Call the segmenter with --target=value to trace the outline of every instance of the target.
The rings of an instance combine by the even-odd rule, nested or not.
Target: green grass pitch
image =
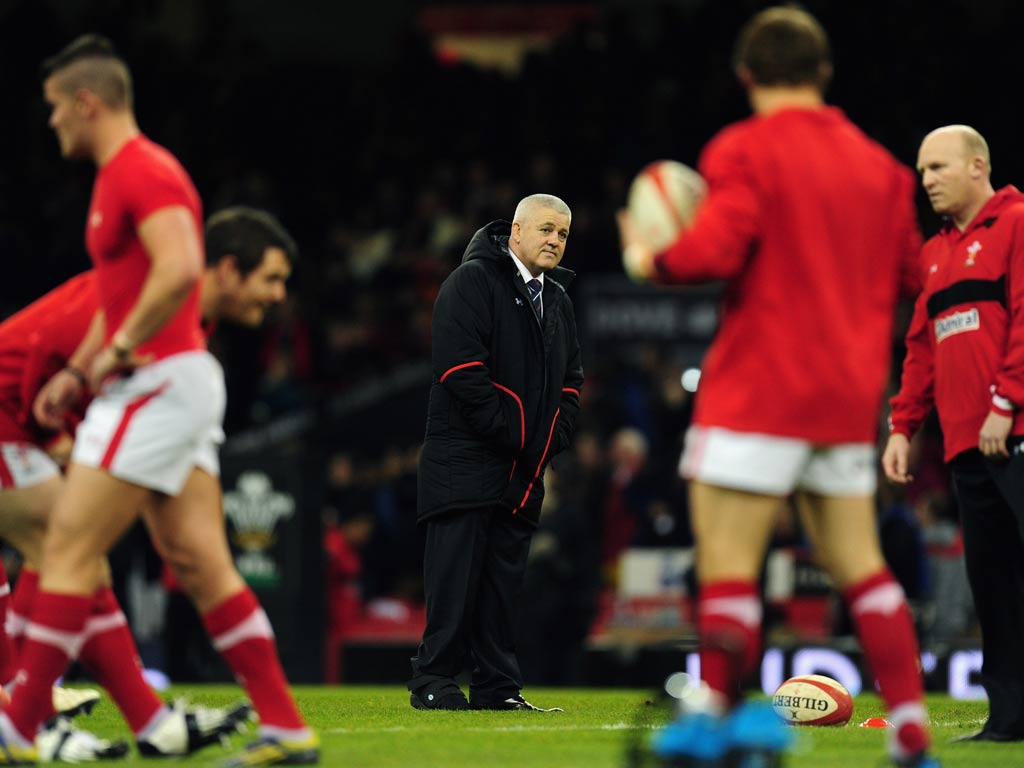
[[[424,712],[411,709],[406,691],[400,687],[297,687],[296,695],[303,712],[322,737],[323,766],[357,766],[361,768],[457,768],[463,766],[495,768],[599,768],[624,766],[629,739],[644,738],[661,718],[661,710],[644,704],[651,692],[635,690],[529,688],[525,693],[532,702],[543,707],[562,706],[564,713],[508,712]],[[863,719],[883,714],[878,697],[864,694],[856,699],[853,721],[844,727],[798,729],[798,749],[786,759],[788,768],[873,768],[884,765],[884,730],[856,727]],[[988,709],[984,702],[956,702],[944,696],[930,696],[929,703],[936,753],[946,768],[1024,768],[1024,746],[1017,744],[948,744],[951,737],[980,726]],[[239,698],[239,689],[226,686],[191,686],[173,688],[168,695],[208,705],[224,705]],[[78,718],[78,724],[108,737],[129,735],[113,704],[104,699],[91,716]],[[192,765],[215,765],[252,737],[252,727],[247,734],[234,737],[228,750],[214,745],[186,761]],[[168,761],[144,760],[134,754],[118,766],[169,765]]]

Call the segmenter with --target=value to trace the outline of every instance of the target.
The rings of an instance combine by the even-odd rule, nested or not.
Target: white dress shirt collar
[[[545,275],[543,271],[535,278],[530,271],[509,247],[508,250],[521,275],[522,278],[526,284],[533,279],[539,280],[543,289]]]

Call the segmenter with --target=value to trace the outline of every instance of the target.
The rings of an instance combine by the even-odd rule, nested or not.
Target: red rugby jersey
[[[0,323],[0,442],[37,442],[45,437],[31,419],[31,408],[37,392],[55,372],[62,368],[85,336],[98,306],[94,272],[89,271],[72,278]]]
[[[108,341],[120,327],[138,299],[150,268],[150,262],[137,233],[139,225],[150,215],[166,207],[183,206],[191,213],[202,243],[202,208],[199,196],[186,171],[167,150],[141,135],[126,143],[111,160],[99,169],[94,185],[86,229],[86,246],[96,267],[98,292],[105,315]],[[205,342],[199,323],[199,280],[177,312],[154,336],[138,348],[139,354],[151,354],[157,359],[181,352],[205,348]]]
[[[1013,435],[1024,435],[1024,232],[1024,195],[1011,185],[998,190],[962,232],[950,222],[924,245],[921,262],[927,273],[924,289],[917,301],[907,340],[907,356],[904,362],[900,392],[891,400],[891,430],[911,437],[935,405],[944,437],[944,451],[947,461],[964,450],[978,447],[981,426],[993,407],[992,390],[1014,406]]]
[[[694,415],[695,424],[804,439],[822,445],[850,442],[875,442],[891,352],[894,311],[900,292],[912,296],[920,285],[919,238],[914,205],[915,176],[879,145],[867,137],[835,107],[787,109],[765,116],[755,116],[725,128],[705,148],[698,167],[709,187],[693,223],[656,262],[661,279],[672,284],[727,280],[720,328],[704,360]]]

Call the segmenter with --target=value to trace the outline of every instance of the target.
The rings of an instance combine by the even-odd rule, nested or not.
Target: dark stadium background
[[[721,126],[748,113],[730,68],[731,45],[741,23],[766,2],[701,0],[535,3],[332,2],[249,0],[0,0],[0,143],[5,151],[0,166],[0,315],[6,315],[88,265],[81,237],[93,171],[62,161],[47,123],[38,76],[39,62],[85,31],[111,36],[134,70],[138,121],[147,135],[170,148],[192,173],[208,212],[239,202],[269,208],[290,228],[302,250],[288,305],[259,333],[222,328],[215,346],[227,368],[230,390],[224,488],[246,470],[263,470],[298,506],[269,552],[279,574],[263,586],[292,674],[310,680],[321,676],[324,628],[373,602],[382,617],[402,619],[418,597],[419,544],[413,523],[415,452],[422,435],[429,370],[429,319],[433,296],[475,229],[493,218],[509,217],[519,197],[539,190],[559,194],[575,214],[565,265],[580,272],[573,292],[582,314],[588,379],[579,449],[557,466],[562,502],[541,533],[562,546],[559,557],[534,566],[526,589],[552,599],[533,602],[534,622],[562,615],[565,679],[586,678],[577,654],[599,598],[603,516],[617,459],[610,445],[621,428],[636,427],[651,446],[640,479],[620,495],[635,513],[634,544],[687,544],[685,497],[673,473],[689,399],[677,384],[682,368],[697,364],[708,333],[704,294],[671,297],[682,318],[670,330],[629,313],[667,299],[635,292],[621,281],[613,216],[634,173],[647,161],[667,156],[694,165],[701,145]],[[828,98],[909,165],[925,132],[944,123],[969,122],[990,140],[996,186],[1024,181],[1019,118],[1023,5],[1009,1],[806,2],[832,35],[836,73]],[[925,522],[903,505],[887,538],[897,572],[926,617],[929,603]],[[447,34],[529,41],[515,70],[481,66],[438,42]],[[150,660],[192,676],[217,675],[202,654],[165,651],[166,621],[133,616]],[[118,553],[130,606],[156,593],[158,565],[142,554],[146,538],[136,533]],[[923,442],[924,478],[908,499],[942,520],[953,520],[931,430]],[[530,675],[555,682],[559,672],[533,660],[525,640]],[[402,679],[408,638],[398,644],[389,678]],[[171,599],[172,626],[187,639],[187,613]],[[921,198],[922,226],[928,234],[939,225]],[[883,524],[901,500],[880,498]],[[334,597],[325,619],[324,589]],[[799,545],[798,531],[779,535]]]

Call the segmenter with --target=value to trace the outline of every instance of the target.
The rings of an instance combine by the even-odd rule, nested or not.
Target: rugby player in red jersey
[[[199,285],[203,267],[201,204],[190,178],[172,155],[140,134],[131,106],[131,83],[128,68],[105,39],[85,35],[45,64],[44,94],[52,109],[50,121],[65,157],[92,159],[98,171],[87,221],[86,244],[95,265],[100,312],[72,360],[96,394],[78,430],[65,484],[52,512],[43,547],[39,591],[33,606],[11,703],[0,716],[3,752],[17,760],[35,760],[34,738],[49,709],[50,687],[87,642],[86,627],[94,608],[108,550],[145,507],[147,524],[160,552],[185,552],[193,568],[202,572],[203,594],[195,601],[214,644],[247,690],[260,717],[261,738],[235,759],[234,764],[313,763],[319,760],[318,738],[298,714],[279,663],[269,620],[233,565],[223,528],[216,447],[220,440],[225,397],[222,370],[206,350],[199,320]],[[65,412],[82,394],[81,380],[65,368],[42,388],[32,410],[41,426],[60,427]],[[156,754],[177,729],[167,711],[159,710],[134,733],[141,752]]]
[[[43,430],[29,413],[37,392],[51,376],[67,366],[69,375],[82,379],[85,375],[68,361],[84,337],[99,305],[92,270],[72,278],[0,324],[0,535],[22,554],[23,566],[8,607],[6,575],[0,568],[0,685],[13,683],[17,657],[39,583],[39,559],[49,513],[63,485],[58,466],[48,453],[68,451],[74,424],[81,420],[86,399],[66,415],[67,431]],[[201,279],[200,304],[203,322],[210,331],[219,321],[251,326],[261,324],[268,309],[286,298],[285,284],[297,255],[297,246],[282,225],[270,213],[238,205],[215,213],[206,223],[207,266]],[[107,628],[91,633],[93,640],[84,646],[79,658],[100,679],[113,679],[112,696],[138,722],[148,722],[158,700],[146,693],[132,638],[105,577],[100,603],[107,608],[91,618],[93,625]],[[244,709],[222,710],[194,707],[177,714],[196,718],[190,742],[184,738],[187,729],[182,728],[177,746],[165,745],[165,752],[191,750],[210,742],[246,713]],[[177,582],[195,599],[201,601],[206,586],[187,549],[175,548],[162,552]],[[99,697],[95,690],[54,688],[54,708],[59,714],[73,714],[91,709]],[[75,745],[67,740],[62,749],[68,751]]]
[[[0,568],[0,684],[9,688],[15,680],[18,641],[24,624],[9,606],[34,595],[41,548],[47,518],[61,487],[60,471],[50,454],[68,452],[71,439],[64,433],[45,432],[33,424],[29,413],[36,392],[55,370],[61,367],[79,344],[96,311],[96,304],[92,273],[85,273],[70,280],[64,285],[0,324],[0,536],[22,553],[24,579],[19,578],[16,596],[11,597],[5,569]],[[91,709],[99,699],[98,692],[82,689],[54,688],[53,705],[56,712],[70,716]],[[8,620],[12,624],[9,636],[6,625]]]
[[[670,284],[726,281],[720,329],[706,356],[680,469],[689,482],[700,592],[697,604],[702,676],[712,692],[710,708],[724,714],[738,702],[740,681],[755,669],[760,656],[762,612],[758,581],[777,510],[785,498],[794,493],[806,531],[820,560],[846,599],[864,651],[889,711],[891,756],[896,765],[932,765],[913,622],[903,592],[883,561],[877,536],[874,501],[879,413],[887,380],[897,300],[920,286],[913,174],[856,127],[839,109],[825,105],[823,93],[832,72],[827,36],[816,19],[800,9],[770,8],[754,16],[740,33],[734,63],[755,115],[721,130],[704,149],[698,166],[709,188],[691,223],[664,253],[647,248],[627,213],[620,218],[625,260],[631,272]]]

